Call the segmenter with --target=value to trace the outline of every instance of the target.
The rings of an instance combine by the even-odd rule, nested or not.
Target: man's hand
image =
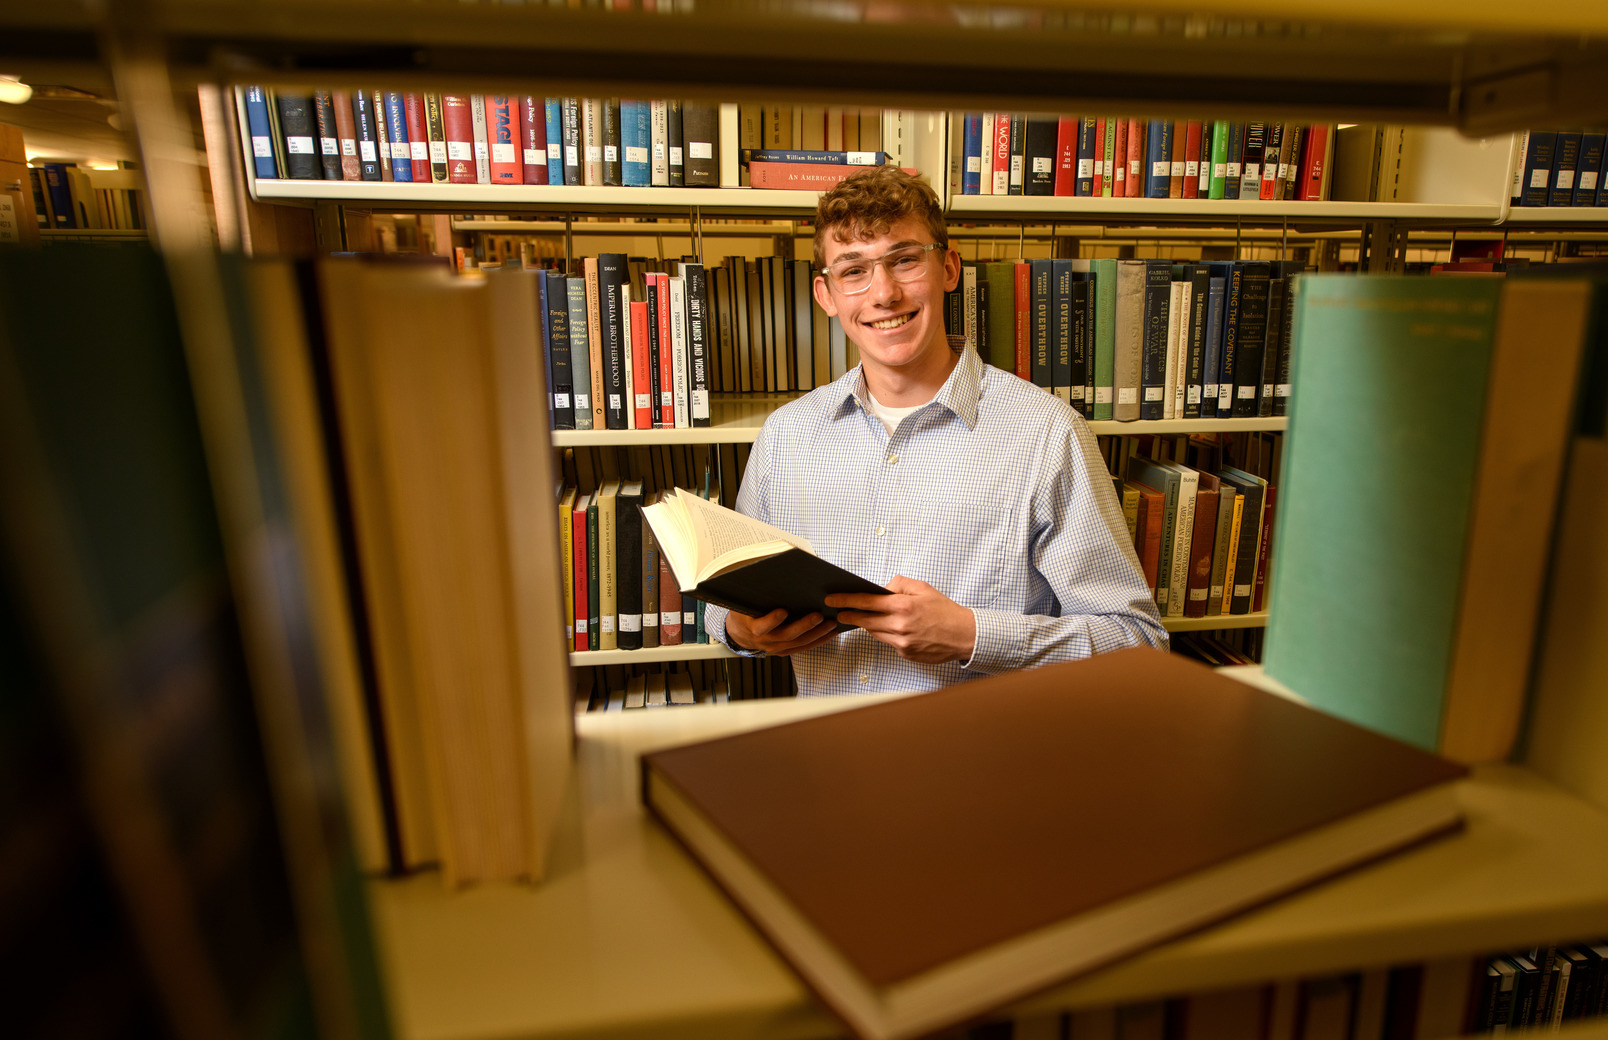
[[[836,632],[836,622],[824,618],[818,613],[812,613],[790,624],[785,624],[787,615],[785,609],[779,608],[768,614],[754,619],[732,610],[726,618],[726,633],[737,645],[750,650],[759,650],[771,655],[786,656],[815,647],[830,638]]]
[[[926,583],[902,576],[895,576],[886,586],[893,595],[837,594],[826,597],[826,605],[840,610],[839,621],[864,628],[875,638],[893,647],[902,658],[921,663],[938,663],[956,660],[969,661],[975,647],[976,631],[975,618],[971,610],[956,603]]]

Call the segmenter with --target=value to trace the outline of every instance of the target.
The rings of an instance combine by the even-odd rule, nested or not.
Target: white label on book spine
[[[1144,388],[1144,400],[1149,402],[1162,400],[1164,387],[1154,386]]]
[[[1250,399],[1254,399],[1256,392],[1256,385],[1252,384],[1237,387],[1237,395],[1241,400]]]
[[[1227,163],[1214,163],[1212,175],[1214,179],[1219,178],[1223,178],[1227,176]]]
[[[690,400],[693,417],[699,419],[709,419],[709,395],[707,390],[694,390],[690,395]]]
[[[1245,163],[1243,169],[1243,177],[1253,180],[1260,180],[1260,164],[1254,163]]]
[[[1081,179],[1093,177],[1093,164],[1092,159],[1079,159],[1077,166],[1077,177]]]
[[[563,162],[563,147],[559,144],[555,143],[548,145],[547,150],[548,162]]]
[[[287,136],[287,150],[290,155],[310,155],[315,154],[312,136]]]
[[[523,163],[526,165],[544,165],[547,160],[546,148],[525,148],[523,151]]]
[[[366,162],[374,162],[378,160],[378,154],[375,142],[364,140],[359,143],[361,159]]]
[[[682,147],[673,145],[669,148],[669,162],[672,167],[677,166],[684,166],[684,156]]]
[[[271,158],[273,154],[271,138],[266,136],[255,136],[251,138],[254,156]]]
[[[604,161],[604,148],[594,145],[587,145],[585,148],[586,160],[589,162],[597,162]],[[615,160],[612,145],[609,149],[610,154],[609,161]]]
[[[473,142],[466,141],[451,141],[447,143],[449,161],[474,161]]]
[[[1053,162],[1052,158],[1044,156],[1035,156],[1033,159],[1033,172],[1036,174],[1048,174],[1053,173]]]
[[[575,409],[580,410],[588,410],[590,407],[589,394],[581,393],[574,394]]]
[[[1095,389],[1095,404],[1111,404],[1113,399],[1113,388],[1109,386],[1097,386]]]
[[[1275,397],[1290,397],[1291,384],[1278,384],[1275,388]]]
[[[1530,187],[1535,188],[1544,188],[1548,186],[1548,182],[1550,170],[1538,168],[1532,171]]]
[[[1223,588],[1222,584],[1211,585],[1210,598],[1213,601],[1220,600],[1222,596]]]
[[[683,613],[683,626],[696,626],[696,615],[695,611],[688,611]]]
[[[600,615],[599,624],[600,631],[605,634],[615,633],[615,619],[614,615],[605,615]]]
[[[871,151],[850,151],[846,153],[846,165],[868,166],[876,164],[876,160],[875,153]]]
[[[391,156],[393,160],[411,161],[411,152],[409,143],[405,142],[393,142],[391,145]]]
[[[1117,395],[1117,403],[1123,405],[1138,404],[1138,393],[1137,388],[1129,387],[1118,388]]]
[[[554,393],[554,403],[556,408],[567,408],[571,406],[570,394],[566,393]]]
[[[610,393],[608,396],[608,407],[612,410],[618,410],[621,406],[621,398],[619,394]]]
[[[674,400],[673,391],[661,391],[661,410],[668,408],[673,408],[674,404]]]
[[[0,242],[15,243],[20,243],[21,239],[20,225],[16,217],[16,208],[14,198],[8,193],[0,193]]]
[[[357,156],[357,141],[352,138],[340,139],[340,147],[342,156]]]
[[[1170,176],[1170,161],[1160,160],[1152,163],[1152,176],[1157,177],[1166,177]]]
[[[1192,178],[1198,178],[1200,170],[1200,165],[1198,161],[1185,161],[1185,176]]]
[[[1208,401],[1215,401],[1218,397],[1219,391],[1218,384],[1205,384],[1203,390],[1203,398]]]
[[[1185,176],[1185,162],[1182,160],[1170,163],[1170,169],[1169,176],[1178,177]]]
[[[661,142],[655,141],[652,145],[652,152],[654,160],[662,160],[666,158],[665,153],[665,144]],[[627,150],[627,158],[629,161],[633,149],[628,147]]]
[[[448,160],[448,148],[445,141],[436,141],[434,140],[429,142],[429,147],[430,159],[432,163],[445,164]]]
[[[1241,176],[1241,164],[1238,162],[1227,162],[1225,176],[1231,178]]]
[[[1219,408],[1232,408],[1232,392],[1233,388],[1231,384],[1221,384],[1219,395]]]
[[[499,163],[514,163],[516,159],[516,147],[511,143],[493,143],[491,147],[492,160]]]
[[[335,138],[327,138],[320,138],[320,143],[321,153],[327,155],[339,155],[339,141]]]
[[[567,165],[574,166],[579,165],[579,153],[578,146],[574,145],[564,145],[564,161]]]
[[[1074,401],[1080,401],[1084,400],[1086,388],[1084,385],[1070,387],[1071,399]]]
[[[1023,175],[1022,156],[1013,156],[1011,160],[1010,169],[1010,182],[1014,185],[1021,185],[1023,182]]]
[[[1129,171],[1130,177],[1137,177],[1141,174],[1142,164],[1140,160],[1135,159],[1128,162]]]
[[[687,153],[689,158],[696,159],[710,159],[714,158],[713,146],[711,142],[702,142],[694,141],[687,143]]]
[[[993,194],[1001,195],[1008,194],[1009,182],[1009,176],[1008,171],[999,171],[995,170],[993,177]]]
[[[659,616],[656,612],[642,615],[642,623],[645,628],[657,628],[659,625]]]
[[[1201,387],[1192,385],[1188,387],[1186,397],[1186,403],[1191,404],[1199,404],[1201,397]]]
[[[641,409],[647,409],[651,407],[651,395],[647,393],[639,393],[635,395],[636,408]]]
[[[1160,585],[1156,591],[1156,601],[1159,606],[1166,606],[1168,601],[1169,589],[1166,585]]]
[[[629,146],[625,148],[625,161],[630,163],[639,164],[646,164],[649,160],[648,150],[638,146]]]
[[[611,163],[619,160],[619,153],[617,147],[612,145],[605,145],[603,149],[603,160]],[[629,150],[626,155],[629,159]],[[589,155],[591,150],[589,147]]]
[[[1207,597],[1207,589],[1203,588],[1189,590],[1189,599],[1194,602],[1206,601]]]
[[[661,611],[660,616],[660,626],[669,627],[675,626],[681,623],[681,611]]]
[[[1580,174],[1579,190],[1586,191],[1592,191],[1596,189],[1597,185],[1598,175],[1598,171],[1585,171]]]
[[[1262,395],[1265,397],[1272,397],[1274,392],[1274,384],[1263,384],[1262,389]]]
[[[424,141],[411,141],[409,145],[412,160],[417,161],[428,161],[430,157],[430,152],[428,143]]]
[[[618,615],[619,632],[624,633],[633,633],[642,631],[642,615],[622,614]]]
[[[1250,596],[1253,587],[1249,584],[1235,584],[1233,595],[1237,597],[1242,596]]]
[[[1574,170],[1559,170],[1557,176],[1557,188],[1561,190],[1573,190]]]

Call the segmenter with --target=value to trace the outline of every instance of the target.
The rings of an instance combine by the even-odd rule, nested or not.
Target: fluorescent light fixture
[[[15,75],[0,75],[0,102],[19,105],[27,102],[32,96],[33,88],[29,85],[20,81],[20,77]]]

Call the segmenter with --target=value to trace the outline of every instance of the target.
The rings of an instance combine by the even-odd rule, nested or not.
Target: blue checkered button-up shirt
[[[923,581],[975,613],[977,642],[969,662],[911,663],[861,629],[841,633],[819,647],[792,657],[801,696],[936,688],[966,679],[1073,659],[1135,645],[1166,646],[1167,637],[1138,564],[1110,478],[1085,420],[1044,390],[989,365],[968,348],[933,401],[906,418],[891,435],[870,409],[860,368],[772,413],[753,446],[736,504],[738,511],[808,538],[818,555],[881,585],[900,575]],[[705,619],[712,638],[726,641],[724,609],[709,606]]]

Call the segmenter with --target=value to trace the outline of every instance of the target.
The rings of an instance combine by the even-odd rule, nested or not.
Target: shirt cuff
[[[1028,634],[1028,618],[1023,615],[1007,612],[971,608],[974,617],[976,636],[972,655],[962,666],[963,670],[977,674],[989,675],[1021,668],[1021,651],[1026,645]]]
[[[741,657],[756,659],[766,656],[763,651],[744,648],[736,645],[728,634],[725,623],[729,609],[710,605],[706,606],[705,629],[710,638],[719,642],[733,653]]]

